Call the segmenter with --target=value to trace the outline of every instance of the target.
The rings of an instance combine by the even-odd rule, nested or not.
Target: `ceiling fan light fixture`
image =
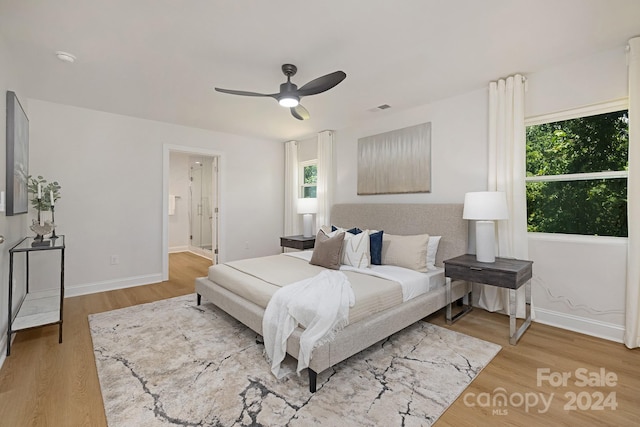
[[[284,107],[290,108],[291,107],[296,107],[299,103],[299,98],[294,96],[285,96],[278,99],[279,104]]]

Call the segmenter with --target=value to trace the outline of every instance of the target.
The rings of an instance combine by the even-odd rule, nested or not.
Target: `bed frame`
[[[331,208],[331,224],[345,228],[358,227],[362,229],[373,229],[382,230],[386,233],[399,235],[428,234],[442,236],[436,259],[436,266],[442,266],[443,260],[467,253],[468,223],[462,219],[463,204],[337,204]],[[316,391],[317,373],[321,372],[416,322],[446,306],[445,286],[349,325],[337,334],[334,340],[314,349],[309,365],[309,388],[312,393]],[[263,308],[238,296],[213,282],[206,277],[196,279],[197,301],[199,305],[203,297],[262,336],[262,319],[264,312]],[[295,358],[299,353],[299,339],[303,329],[297,327],[287,342],[287,353]],[[468,294],[471,289],[467,282],[456,281],[452,282],[452,300],[457,300]]]

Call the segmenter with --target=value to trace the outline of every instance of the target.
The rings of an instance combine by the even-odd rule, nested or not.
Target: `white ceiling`
[[[0,33],[16,61],[26,97],[194,127],[277,140],[301,138],[325,129],[340,129],[377,114],[393,114],[406,109],[487,86],[491,80],[517,72],[532,73],[555,64],[625,45],[628,39],[640,34],[640,0],[330,0],[302,1],[266,0],[0,0]],[[213,87],[272,93],[286,80],[280,69],[283,62],[298,65],[298,74],[291,80],[299,86],[319,76],[341,69],[347,74],[346,80],[328,92],[301,99],[312,119],[298,122],[272,98],[239,97],[215,92]],[[53,54],[60,49],[78,56],[74,65],[59,61]],[[381,103],[393,106],[388,111],[371,111]]]

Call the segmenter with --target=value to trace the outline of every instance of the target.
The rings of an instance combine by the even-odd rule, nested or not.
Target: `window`
[[[595,110],[573,112],[572,117],[548,117],[529,122],[526,131],[526,174],[528,232],[539,232],[627,237],[628,121],[628,111],[620,109],[621,103],[612,103]]]
[[[301,162],[300,165],[300,177],[299,182],[301,183],[300,196],[302,198],[317,198],[317,160],[311,160],[313,161]]]

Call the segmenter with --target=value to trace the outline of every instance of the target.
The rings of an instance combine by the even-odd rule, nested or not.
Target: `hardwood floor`
[[[210,260],[188,253],[170,254],[170,268],[169,281],[155,284],[65,299],[64,314],[63,343],[58,345],[58,326],[51,326],[17,333],[11,349],[11,355],[6,359],[0,372],[0,425],[13,427],[30,426],[106,426],[106,421],[92,347],[87,315],[187,294],[194,292],[194,278],[206,275]]]
[[[508,334],[509,328],[508,317],[476,309],[450,327],[446,325],[442,311],[426,319],[435,324],[488,341],[501,345],[502,349],[498,354],[439,420],[437,426],[483,425],[538,426],[558,425],[575,426],[636,426],[640,417],[640,349],[631,350],[621,344],[533,322],[516,346],[509,345]],[[486,403],[485,397],[494,398],[500,394],[500,388],[509,400],[505,407]],[[561,375],[567,378],[562,382]],[[602,375],[602,368],[607,372]]]
[[[475,310],[452,326],[446,326],[443,311],[436,313],[427,319],[433,323],[501,345],[502,350],[437,422],[436,426],[461,426],[502,425],[525,426],[545,425],[618,426],[636,425],[640,414],[640,350],[630,350],[619,344],[535,323],[530,327],[516,347],[508,344],[508,320],[506,316]],[[170,281],[156,284],[71,298],[65,300],[64,343],[57,343],[57,327],[47,327],[18,333],[12,347],[12,355],[6,359],[0,373],[0,426],[105,426],[106,422],[92,348],[87,316],[91,314],[191,293],[194,289],[194,278],[205,275],[210,261],[192,254],[181,253],[170,255]],[[593,377],[602,369],[616,377],[615,386],[581,386],[580,368]],[[554,387],[547,378],[554,379],[566,372],[571,374],[566,383]],[[603,410],[589,409],[599,401],[600,392],[605,397],[615,392],[615,399],[601,400]],[[500,387],[507,398],[507,406],[494,405],[492,400],[500,395]],[[548,369],[547,374],[538,387],[538,369]],[[570,401],[571,393],[575,393],[575,411],[565,407]],[[548,410],[542,400],[550,403]],[[608,404],[617,403],[615,410]]]

